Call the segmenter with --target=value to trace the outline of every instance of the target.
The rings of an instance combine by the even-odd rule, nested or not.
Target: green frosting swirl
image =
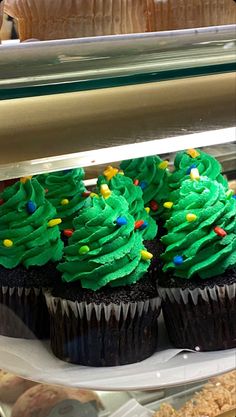
[[[174,170],[172,174],[168,177],[168,183],[170,190],[170,201],[176,202],[179,198],[179,190],[181,185],[184,180],[189,179],[190,172],[191,168],[197,168],[201,176],[205,176],[222,184],[226,188],[228,188],[227,181],[221,173],[221,165],[215,158],[208,154],[200,150],[196,149],[197,156],[193,157],[186,151],[182,151],[177,153],[174,161]]]
[[[187,180],[183,182],[180,191],[180,199],[173,207],[170,219],[165,223],[169,233],[161,239],[166,248],[163,258],[165,264],[163,268],[164,272],[173,271],[175,276],[188,279],[195,276],[205,279],[213,277],[222,274],[229,268],[235,266],[236,262],[236,203],[235,199],[227,195],[225,189],[221,184],[206,177],[201,177],[199,181],[195,180]],[[223,237],[216,233],[215,226],[224,230],[227,234]],[[194,214],[197,218],[193,221],[188,221],[186,217],[189,214]],[[182,257],[182,263],[176,266],[176,257]]]
[[[150,261],[142,260],[141,251],[144,250],[142,235],[134,231],[134,219],[128,212],[128,205],[124,198],[116,196],[113,192],[111,196],[105,199],[101,197],[91,199],[91,206],[81,211],[79,215],[74,221],[74,225],[75,231],[69,241],[69,245],[65,249],[65,262],[60,264],[58,268],[62,273],[62,279],[66,282],[80,281],[83,288],[91,289],[95,291],[108,284],[111,286],[120,286],[132,284],[136,282],[142,277],[149,267]],[[120,217],[127,219],[127,224],[120,226],[117,225],[117,219]]]
[[[66,229],[71,229],[74,217],[76,216],[78,212],[84,205],[86,200],[83,194],[86,190],[83,182],[84,176],[84,170],[80,168],[64,171],[39,175],[37,178],[42,187],[47,190],[46,197],[56,209],[58,216],[62,219],[62,223],[59,226],[61,230]],[[62,203],[66,201],[67,205]]]
[[[138,231],[142,233],[145,240],[151,240],[155,238],[157,233],[157,227],[156,223],[144,208],[143,194],[141,188],[135,185],[131,179],[123,174],[118,173],[115,175],[108,181],[105,176],[99,176],[97,184],[99,188],[101,184],[108,184],[109,187],[116,195],[124,197],[128,203],[129,207],[129,213],[133,216],[135,221],[143,220],[147,225],[147,227],[143,229],[138,229]]]
[[[153,201],[157,202],[159,207],[157,211],[150,210],[151,215],[156,216],[161,215],[163,211],[163,204],[168,198],[168,190],[167,179],[169,174],[168,169],[164,169],[160,168],[160,165],[163,161],[157,156],[150,156],[148,157],[138,158],[136,159],[123,161],[120,166],[126,175],[134,180],[137,179],[140,185],[144,184],[143,191],[143,198],[145,206],[150,206],[150,202]]]
[[[28,180],[24,183],[20,181],[12,186],[6,188],[1,195],[3,203],[0,207],[0,264],[6,268],[11,269],[22,263],[27,268],[31,266],[41,266],[50,261],[58,261],[62,258],[63,248],[63,244],[60,238],[60,232],[58,226],[48,227],[48,222],[56,217],[56,210],[45,197],[45,192],[36,179]],[[27,206],[30,201],[34,206],[34,212],[30,213]],[[5,240],[12,241],[12,246],[7,248],[4,244]]]

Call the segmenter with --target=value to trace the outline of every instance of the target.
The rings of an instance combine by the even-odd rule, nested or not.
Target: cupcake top
[[[120,166],[126,175],[134,180],[134,182],[140,186],[143,192],[143,198],[145,206],[150,207],[150,214],[153,216],[157,216],[162,214],[163,210],[163,203],[167,200],[168,194],[168,188],[167,181],[169,173],[168,169],[168,161],[163,161],[157,156],[150,156],[146,157],[123,161]]]
[[[192,168],[197,168],[201,176],[205,176],[222,184],[226,188],[228,188],[227,181],[221,173],[221,165],[215,158],[208,154],[200,150],[196,149],[189,149],[177,153],[174,162],[174,170],[168,178],[168,183],[170,190],[170,197],[172,201],[177,201],[179,197],[179,190],[181,185],[184,180],[188,179]]]
[[[65,261],[58,266],[59,271],[61,271],[63,281],[69,283],[79,280],[82,287],[95,291],[107,285],[114,286],[121,286],[131,284],[137,282],[144,274],[148,269],[152,255],[146,251],[143,242],[142,234],[135,231],[135,222],[133,217],[129,212],[128,202],[122,197],[111,192],[107,185],[103,184],[101,187],[101,195],[92,198],[90,206],[80,212],[78,217],[74,219],[74,226],[75,230],[69,241],[69,245],[65,249]]]
[[[157,233],[157,227],[156,223],[152,218],[149,213],[150,211],[149,207],[145,208],[144,205],[142,188],[134,184],[132,180],[123,173],[116,168],[110,166],[104,171],[104,175],[98,178],[98,188],[102,184],[108,184],[109,187],[116,195],[124,197],[128,203],[129,209],[129,213],[134,217],[135,223],[135,227],[138,232],[142,233],[145,240],[150,240],[154,239]]]
[[[0,265],[8,269],[11,269],[21,264],[27,268],[31,266],[40,266],[44,265],[50,261],[58,261],[62,258],[63,244],[60,238],[60,233],[58,225],[61,221],[57,216],[55,208],[51,204],[45,197],[45,192],[36,179],[25,177],[13,185],[6,188],[0,196]]]
[[[73,219],[80,209],[84,206],[86,197],[86,190],[83,182],[84,176],[84,170],[81,168],[46,174],[38,175],[37,179],[45,190],[47,198],[54,207],[56,208],[58,216],[62,219],[62,223],[59,226],[61,230],[71,229],[72,225]]]
[[[170,219],[165,223],[169,233],[161,239],[166,247],[165,253],[162,256],[165,263],[163,270],[165,272],[172,272],[174,276],[187,279],[198,277],[205,279],[211,278],[222,274],[227,270],[236,266],[236,202],[232,195],[231,190],[226,191],[223,185],[206,177],[200,177],[198,170],[195,168],[191,170],[191,178],[182,182],[180,189],[180,197],[178,202],[173,205]]]

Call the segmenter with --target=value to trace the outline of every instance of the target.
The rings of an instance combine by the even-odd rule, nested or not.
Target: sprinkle
[[[213,229],[216,234],[221,237],[225,237],[227,234],[227,232],[223,229],[218,226],[217,226]]]
[[[124,171],[123,170],[119,170],[119,174],[122,175],[124,175]]]
[[[13,246],[13,241],[8,239],[4,239],[6,240],[3,240],[3,244],[4,246],[9,248]]]
[[[88,253],[90,250],[90,248],[89,247],[85,245],[85,246],[80,247],[79,252],[80,255],[84,255]]]
[[[150,207],[152,211],[157,211],[158,209],[158,204],[155,200],[151,200],[153,201],[150,201]]]
[[[135,186],[138,186],[139,184],[139,180],[137,179],[136,178],[133,182]]]
[[[149,222],[145,221],[144,222],[140,228],[142,230],[143,230],[148,227],[148,223]]]
[[[195,214],[191,213],[190,213],[186,215],[186,219],[188,222],[192,222],[196,220],[197,218],[197,216]]]
[[[186,174],[189,175],[190,175],[192,169],[197,168],[197,165],[195,164],[193,164],[187,169]]]
[[[174,204],[175,203],[168,201],[170,202],[166,202],[162,205],[166,208],[171,209]]]
[[[184,261],[182,256],[178,255],[174,257],[173,260],[174,263],[177,267],[177,265],[181,265],[183,262]]]
[[[29,180],[33,179],[32,178],[32,176],[27,176],[20,178],[20,182],[24,184]]]
[[[86,191],[82,193],[82,197],[85,197],[86,198],[90,196],[91,194],[91,192],[90,191]]]
[[[61,201],[61,205],[68,205],[69,204],[69,200],[67,199],[62,199]]]
[[[135,227],[133,228],[137,229],[141,228],[143,226],[144,222],[143,220],[139,220],[135,222]]]
[[[190,177],[192,180],[198,180],[200,179],[200,175],[198,170],[197,168],[193,168],[192,170],[191,168]]]
[[[108,166],[106,170],[105,169],[103,173],[104,175],[107,179],[107,180],[111,180],[114,176],[116,176],[119,171],[118,169],[111,166]]]
[[[148,185],[146,181],[141,181],[139,184],[140,187],[143,191],[146,187],[147,188]]]
[[[233,196],[234,192],[234,190],[230,189],[226,192],[226,196],[228,200],[230,198]]]
[[[32,201],[28,201],[26,206],[27,208],[27,210],[29,214],[33,214],[36,210],[37,208],[36,204]]]
[[[127,224],[128,223],[126,218],[124,217],[118,217],[116,221],[117,225],[120,227]]]
[[[45,194],[48,193],[48,192],[49,191],[47,187],[44,191],[45,191]]]
[[[158,168],[162,170],[163,170],[167,169],[169,165],[169,161],[165,160],[166,161],[161,161],[163,162],[159,163]]]
[[[233,195],[233,198],[236,199],[236,195]]]
[[[141,259],[146,261],[147,260],[151,260],[153,257],[153,255],[149,252],[145,250],[142,250],[141,253]]]
[[[53,227],[58,225],[62,223],[62,219],[60,218],[56,218],[58,219],[53,219],[48,222],[48,227]]]
[[[146,212],[149,214],[150,212],[150,207],[145,207]]]
[[[91,198],[99,198],[98,194],[97,194],[93,192],[91,192],[90,195]]]
[[[188,149],[186,153],[193,158],[195,158],[201,155],[200,154],[196,149]]]
[[[74,232],[74,230],[72,229],[65,229],[63,232],[64,236],[68,237],[68,238],[72,236]]]
[[[0,206],[4,204],[4,199],[0,199]]]
[[[108,186],[107,184],[102,184],[100,188],[100,191],[102,195],[105,199],[109,197],[110,197],[111,193],[111,191]]]

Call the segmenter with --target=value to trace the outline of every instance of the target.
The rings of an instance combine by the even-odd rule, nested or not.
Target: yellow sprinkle
[[[61,201],[61,205],[68,205],[69,204],[69,200],[67,199],[62,199]]]
[[[91,199],[92,198],[97,197],[95,198],[99,198],[98,194],[97,194],[93,192],[91,193],[90,194]]]
[[[142,260],[149,260],[153,258],[153,255],[149,252],[145,250],[142,250],[141,252],[141,256]]]
[[[162,161],[158,166],[158,168],[163,170],[167,169],[167,168],[169,165],[169,161],[165,160],[166,161]]]
[[[58,218],[57,219],[53,219],[48,222],[48,227],[53,227],[58,225],[62,223],[62,219]]]
[[[195,158],[201,155],[200,154],[196,149],[188,149],[187,152],[187,154],[193,158]]]
[[[234,194],[234,190],[230,189],[226,192],[226,197],[229,198],[233,196]]]
[[[22,177],[20,180],[21,183],[25,184],[28,180],[32,179],[32,176],[24,176],[26,177]]]
[[[198,180],[200,179],[200,175],[198,169],[196,168],[192,168],[190,174],[190,178],[193,180]]]
[[[146,212],[149,214],[150,212],[150,207],[145,207]]]
[[[191,213],[190,213],[186,215],[186,220],[190,222],[194,221],[198,218],[197,217],[195,214]]]
[[[119,171],[118,169],[111,166],[108,166],[106,170],[104,171],[104,175],[107,179],[108,181],[112,179],[115,175],[116,176]]]
[[[108,198],[111,194],[111,190],[109,188],[107,184],[102,184],[100,188],[100,191],[102,195],[104,198]]]
[[[124,171],[122,170],[120,170],[119,173],[120,175],[124,175]]]
[[[162,205],[166,208],[171,209],[174,203],[172,202],[166,202]]]
[[[13,246],[13,241],[8,239],[4,239],[6,240],[3,240],[3,244],[4,246],[9,248]]]

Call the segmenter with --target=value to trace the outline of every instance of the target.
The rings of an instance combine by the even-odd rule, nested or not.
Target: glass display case
[[[168,164],[170,174],[174,171],[176,153],[188,149],[200,149],[218,160],[222,167],[222,173],[231,191],[229,197],[235,197],[236,166],[235,157],[236,78],[235,74],[236,26],[232,24],[194,29],[188,29],[132,34],[127,34],[20,43],[11,41],[1,43],[0,48],[0,187],[1,192],[20,178],[80,168],[84,168],[87,193],[96,192],[97,179],[109,164],[119,169],[121,161],[158,155]],[[174,346],[169,340],[162,315],[158,318],[159,326],[158,347],[153,355],[140,362],[119,366],[92,367],[72,364],[68,358],[61,360],[53,355],[49,341],[38,340],[33,334],[30,338],[0,336],[0,417],[54,417],[62,415],[69,417],[170,417],[175,416],[192,417],[236,417],[235,391],[236,381],[236,348],[203,351],[197,345],[195,349]],[[17,316],[13,316],[10,308],[7,318],[15,327],[22,326]],[[2,241],[4,228],[0,220],[0,235]],[[234,292],[232,314],[235,314],[235,296]],[[5,204],[1,193],[0,205]],[[7,291],[3,290],[2,304]],[[5,314],[1,308],[2,322]]]

